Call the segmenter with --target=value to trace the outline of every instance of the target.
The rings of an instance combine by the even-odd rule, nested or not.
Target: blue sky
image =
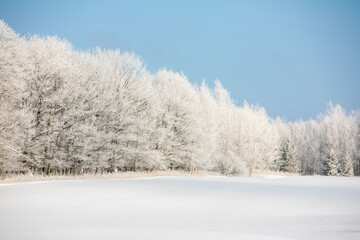
[[[240,105],[244,100],[265,107],[271,117],[282,116],[289,120],[315,118],[318,113],[324,112],[328,101],[339,104],[348,110],[360,110],[360,1],[338,0],[286,1],[194,1],[35,1],[0,0],[0,16],[9,26],[22,35],[30,34],[55,35],[70,41],[75,49],[86,50],[98,46],[102,48],[136,52],[146,64],[148,69],[154,73],[157,69],[165,67],[177,72],[181,71],[194,83],[200,83],[204,78],[211,87],[215,79],[219,79],[230,92],[233,99]]]

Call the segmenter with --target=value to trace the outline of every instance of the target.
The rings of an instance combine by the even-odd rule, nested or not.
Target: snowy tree
[[[354,176],[354,172],[353,159],[349,154],[347,154],[344,156],[344,160],[342,168],[342,175],[347,176]]]
[[[268,116],[264,108],[261,108],[257,106],[251,106],[245,102],[242,108],[238,108],[238,117],[237,122],[239,131],[235,131],[238,135],[237,150],[238,148],[237,154],[239,158],[246,162],[250,176],[254,170],[258,170],[262,171],[267,170],[273,167],[278,156],[279,152],[279,136],[275,125]]]
[[[199,135],[201,136],[198,141],[199,145],[200,143],[199,150],[200,150],[199,155],[202,159],[201,167],[206,170],[213,170],[217,154],[219,151],[219,145],[217,141],[218,133],[219,128],[217,122],[218,110],[218,106],[215,97],[214,91],[208,87],[204,80],[200,87],[199,92],[199,96],[200,100],[198,104],[197,111],[198,109],[197,118]]]
[[[322,158],[320,149],[321,143],[320,139],[321,129],[319,122],[311,119],[306,122],[302,121],[303,120],[288,124],[290,130],[290,134],[289,136],[293,144],[295,145],[299,159],[300,165],[300,173],[307,175],[318,174],[322,174],[323,171]]]
[[[214,157],[213,162],[215,172],[216,170],[224,174],[237,174],[246,172],[245,162],[241,159],[236,156],[236,137],[233,133],[235,128],[235,110],[236,108],[230,96],[230,93],[221,85],[220,81],[216,81],[215,86],[214,93],[217,104],[216,111],[217,109],[216,119],[217,131],[216,137],[216,141],[218,145],[218,151]]]
[[[12,29],[11,29],[2,21],[0,21],[0,175],[5,172],[13,172],[18,173],[24,170],[24,166],[23,161],[28,161],[24,147],[24,140],[26,137],[26,133],[31,123],[29,119],[29,113],[23,107],[25,103],[26,93],[24,93],[26,75],[24,71],[24,66],[26,63],[26,53],[22,47],[24,43],[24,39],[19,38]]]
[[[356,147],[356,125],[354,116],[345,112],[339,105],[333,106],[330,102],[326,115],[321,116],[322,133],[321,138],[322,144],[321,151],[323,155],[324,174],[329,175],[342,175],[349,176],[353,174],[353,162],[355,157]]]
[[[72,49],[69,43],[53,38],[40,38],[36,36],[29,39],[24,47],[26,47],[28,52],[28,70],[26,91],[30,93],[27,99],[28,104],[25,107],[32,112],[32,119],[33,127],[29,134],[26,145],[29,150],[28,155],[35,162],[27,163],[29,167],[45,174],[50,174],[53,169],[62,167],[62,163],[57,156],[58,151],[57,140],[59,130],[64,124],[63,114],[69,107],[68,102],[64,101],[68,92],[66,87],[72,66],[71,60]]]
[[[83,153],[79,156],[87,156],[80,161],[80,169],[97,172],[125,170],[150,169],[160,164],[152,142],[150,140],[153,134],[155,126],[155,117],[151,109],[153,102],[150,98],[153,94],[150,80],[139,58],[129,53],[122,54],[118,51],[102,51],[98,48],[94,54],[87,53],[80,56],[85,74],[81,86],[86,90],[80,98],[82,103],[78,107],[79,114],[76,118],[82,119],[77,128],[75,144],[81,148]]]
[[[355,150],[356,148],[355,154],[353,168],[354,166],[354,175],[358,176],[359,174],[360,176],[360,111],[354,113],[355,125],[355,129],[357,129],[353,132],[355,132]]]
[[[329,146],[326,153],[327,154],[325,158],[324,159],[323,166],[324,164],[324,175],[331,176],[338,176],[340,173],[340,165],[338,157],[336,155],[335,149],[333,146]]]
[[[168,167],[172,169],[184,169],[192,171],[199,169],[202,164],[201,146],[199,146],[202,140],[201,130],[199,126],[200,123],[198,117],[200,104],[199,99],[199,95],[197,89],[190,84],[184,75],[162,70],[157,73],[154,79],[154,86],[159,95],[162,106],[162,111],[159,116],[157,127],[162,133],[161,141],[159,143],[159,150],[164,154],[165,158],[168,163]]]
[[[279,163],[279,170],[283,172],[295,173],[299,172],[298,159],[296,149],[292,142],[291,142],[289,138],[288,137],[281,145]]]

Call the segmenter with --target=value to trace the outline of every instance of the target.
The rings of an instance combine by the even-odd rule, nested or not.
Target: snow
[[[22,184],[0,185],[0,239],[34,239],[38,240],[65,239],[215,239],[279,240],[284,239],[360,239],[360,178],[324,177],[301,177],[292,176],[279,178],[197,177],[163,177],[151,178],[100,180],[55,181],[30,184]]]

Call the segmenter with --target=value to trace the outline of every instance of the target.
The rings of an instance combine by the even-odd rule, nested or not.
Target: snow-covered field
[[[167,239],[265,239],[360,239],[360,178],[320,177],[245,178],[209,177],[157,177],[153,178],[59,181],[35,183],[0,185],[0,239],[32,239],[36,240],[67,239]]]

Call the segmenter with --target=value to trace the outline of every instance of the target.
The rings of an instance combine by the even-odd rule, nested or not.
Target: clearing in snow
[[[232,177],[158,177],[131,179],[63,181],[56,181],[31,184],[18,184],[0,185],[0,239],[50,240],[55,239],[167,239],[263,239],[327,239],[360,239],[360,178],[326,177],[243,178]]]

